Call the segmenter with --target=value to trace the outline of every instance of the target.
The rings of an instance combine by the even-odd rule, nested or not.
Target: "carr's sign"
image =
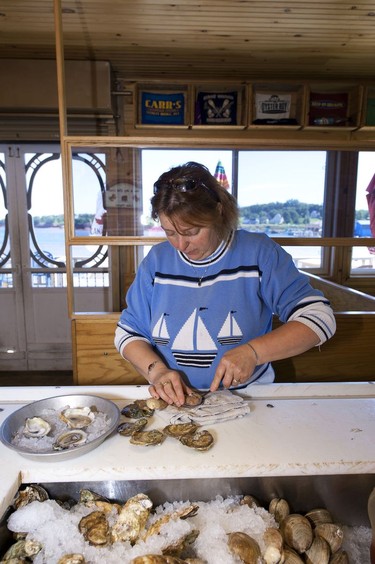
[[[184,92],[165,93],[163,92],[150,92],[142,91],[140,97],[140,119],[142,124],[155,125],[185,125],[185,96]]]

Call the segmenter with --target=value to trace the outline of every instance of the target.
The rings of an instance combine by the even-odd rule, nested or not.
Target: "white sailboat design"
[[[225,345],[236,344],[242,340],[243,334],[237,322],[234,317],[235,311],[230,311],[218,335],[218,340],[221,345]]]
[[[170,334],[169,336],[165,317],[169,314],[163,313],[158,320],[153,329],[152,334],[153,339],[156,344],[164,346],[168,344],[170,339]]]
[[[183,366],[192,366],[204,368],[210,367],[217,354],[217,348],[198,312],[196,307],[178,333],[172,345],[172,351],[177,363]]]

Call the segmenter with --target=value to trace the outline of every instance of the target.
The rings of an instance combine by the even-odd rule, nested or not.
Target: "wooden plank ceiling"
[[[116,77],[133,80],[157,79],[166,80],[188,80],[307,79],[375,80],[375,1],[329,0],[180,0],[62,0],[65,58],[70,59],[90,59],[110,61]],[[55,57],[55,45],[53,0],[2,0],[0,7],[0,58],[50,59]]]

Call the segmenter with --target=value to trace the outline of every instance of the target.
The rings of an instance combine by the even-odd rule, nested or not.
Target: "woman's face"
[[[161,213],[159,218],[161,226],[165,232],[167,238],[174,248],[182,252],[191,260],[197,261],[206,258],[212,254],[218,246],[220,242],[218,237],[213,227],[202,227],[189,225],[177,220],[172,223],[165,214]]]

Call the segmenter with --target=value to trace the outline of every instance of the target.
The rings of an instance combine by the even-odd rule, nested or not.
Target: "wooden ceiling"
[[[62,0],[65,59],[89,59],[109,61],[117,78],[134,80],[157,79],[164,80],[235,80],[260,79],[375,80],[375,1],[335,0],[184,0]],[[53,0],[2,0],[0,7],[0,59],[55,59],[54,7]]]

